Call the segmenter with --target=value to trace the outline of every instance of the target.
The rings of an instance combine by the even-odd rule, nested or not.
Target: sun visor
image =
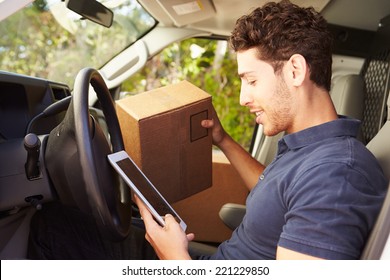
[[[157,0],[158,5],[148,8],[152,8],[151,13],[154,10],[160,10],[160,19],[161,17],[161,8],[167,14],[167,18],[176,26],[183,26],[191,24],[206,19],[213,17],[215,14],[215,9],[213,5],[210,0],[195,0],[191,1],[173,0]]]
[[[1,1],[0,2],[0,21],[6,18],[34,1],[32,0],[3,0]]]

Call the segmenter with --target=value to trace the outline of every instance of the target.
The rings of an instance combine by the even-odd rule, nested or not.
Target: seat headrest
[[[336,110],[337,114],[343,115],[361,120],[363,119],[364,103],[364,97],[365,95],[363,78],[359,75],[353,74],[349,74],[347,75],[341,76],[334,79],[334,83],[330,94]]]

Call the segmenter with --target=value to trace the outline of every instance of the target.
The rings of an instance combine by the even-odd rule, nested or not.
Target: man
[[[213,119],[203,121],[201,125],[212,130],[213,143],[222,150],[243,179],[250,192],[247,201],[247,212],[241,224],[233,233],[231,239],[221,244],[214,255],[202,258],[221,259],[358,259],[380,208],[386,191],[387,181],[373,155],[355,138],[359,128],[359,121],[337,115],[330,97],[332,41],[325,20],[311,8],[301,8],[286,1],[278,3],[269,3],[238,20],[230,38],[231,47],[237,52],[238,71],[241,81],[240,104],[247,107],[254,114],[257,123],[263,125],[265,135],[271,136],[283,131],[288,134],[278,143],[278,153],[273,162],[266,168],[254,159],[224,131],[215,113]],[[135,198],[146,226],[146,238],[155,250],[160,259],[191,259],[188,250],[188,242],[194,239],[193,233],[186,235],[172,217],[167,215],[165,228],[158,225],[140,200]]]

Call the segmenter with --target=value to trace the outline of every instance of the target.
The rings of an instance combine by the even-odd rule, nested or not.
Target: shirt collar
[[[278,154],[282,153],[288,150],[297,149],[322,140],[329,138],[337,137],[342,136],[346,136],[357,137],[359,130],[360,124],[361,122],[359,120],[341,116],[337,120],[331,121],[323,124],[308,128],[292,134],[285,135],[279,142],[279,149]]]

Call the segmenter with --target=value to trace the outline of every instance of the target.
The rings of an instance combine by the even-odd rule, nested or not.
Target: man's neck
[[[286,133],[293,133],[311,127],[335,120],[339,117],[338,116],[330,96],[329,92],[314,85],[312,86],[306,87],[300,91],[297,91],[298,99],[298,109],[292,127]]]

